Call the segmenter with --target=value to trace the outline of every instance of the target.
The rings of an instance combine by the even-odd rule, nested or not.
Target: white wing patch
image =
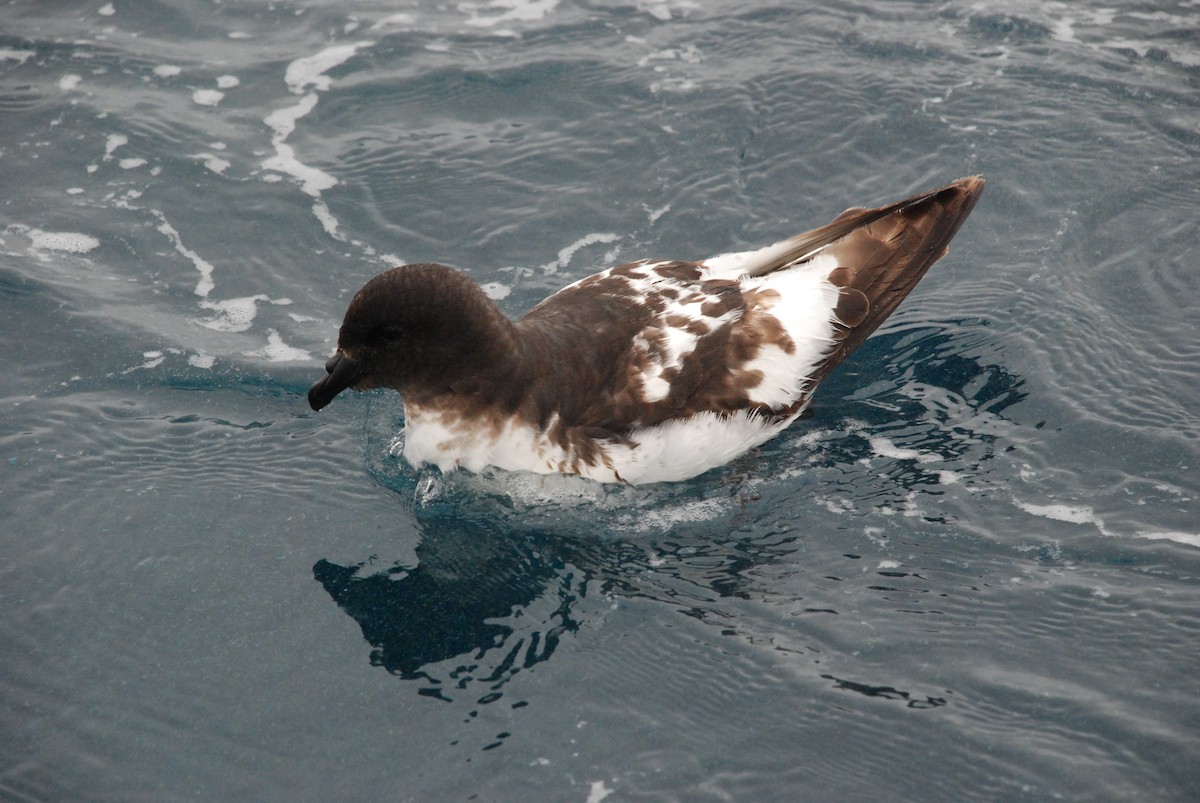
[[[694,351],[700,337],[735,319],[740,313],[737,309],[718,316],[704,315],[703,307],[716,299],[698,290],[696,285],[664,277],[655,272],[655,268],[670,263],[659,261],[648,261],[632,269],[625,268],[619,276],[611,276],[611,269],[602,273],[608,283],[623,280],[623,289],[635,303],[664,307],[657,320],[636,336],[632,344],[635,362],[646,366],[640,376],[643,400],[649,403],[661,401],[669,396],[671,385],[665,375],[682,364],[683,360]]]
[[[760,277],[744,278],[741,283],[744,290],[770,290],[775,294],[763,294],[775,300],[762,302],[759,309],[775,317],[787,333],[796,349],[791,354],[774,344],[764,344],[757,355],[745,366],[745,370],[761,372],[763,382],[750,390],[749,395],[753,401],[777,407],[794,403],[819,364],[835,345],[835,310],[840,289],[828,281],[829,274],[838,267],[836,258],[828,254],[820,254],[806,263]]]
[[[642,397],[645,402],[658,402],[668,397],[671,387],[669,381],[663,377],[665,372],[680,365],[683,359],[694,350],[699,338],[688,331],[664,325],[662,331],[663,344],[661,349],[654,349],[644,334],[638,336],[634,342],[635,352],[646,357],[646,368],[640,376],[643,389]],[[660,355],[650,356],[652,351],[662,351]]]

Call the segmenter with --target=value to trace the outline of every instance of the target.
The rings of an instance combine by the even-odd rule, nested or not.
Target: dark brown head
[[[403,393],[412,390],[427,393],[447,392],[463,376],[483,369],[516,343],[511,324],[476,284],[463,273],[439,264],[414,264],[391,269],[368,281],[350,303],[339,333],[337,353],[325,364],[327,375],[310,388],[307,399],[314,410],[320,410],[347,386],[359,391],[387,386]]]

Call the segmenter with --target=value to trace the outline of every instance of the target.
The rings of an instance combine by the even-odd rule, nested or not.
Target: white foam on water
[[[1103,520],[1095,514],[1092,508],[1088,506],[1073,506],[1061,504],[1037,505],[1022,502],[1014,498],[1014,503],[1021,509],[1030,514],[1053,520],[1077,524],[1086,524],[1094,526],[1102,535],[1113,536],[1117,534],[1106,528]]]
[[[30,250],[35,252],[42,251],[50,251],[81,254],[91,251],[100,246],[100,240],[90,235],[74,232],[51,232],[19,225],[8,227],[28,237],[30,241]]]
[[[638,11],[645,13],[660,21],[667,22],[673,18],[672,3],[656,1],[654,2],[638,2],[634,5]],[[675,3],[676,6],[690,8],[697,8],[695,3],[683,2],[685,3]]]
[[[1189,546],[1200,547],[1200,533],[1189,533],[1174,531],[1158,531],[1154,532],[1137,533],[1137,537],[1145,539],[1156,540],[1169,540]]]
[[[511,292],[511,288],[499,282],[489,282],[481,285],[481,288],[488,297],[495,301],[501,300],[507,297]]]
[[[164,362],[166,358],[165,354],[161,351],[148,351],[143,353],[144,362],[140,365],[134,366],[121,372],[123,374],[128,374],[137,370],[153,369]]]
[[[157,65],[152,71],[154,75],[165,78],[177,76],[181,74],[182,70],[180,67],[173,65]]]
[[[104,160],[111,160],[113,154],[116,149],[125,145],[128,143],[128,138],[122,134],[110,134],[106,139]]]
[[[641,1],[635,3],[636,9],[661,21],[669,21],[676,16],[686,16],[690,12],[701,8],[700,4],[694,0],[672,0],[668,1],[658,0],[652,0],[648,2]]]
[[[611,794],[614,790],[608,788],[603,781],[594,781],[590,783],[589,792],[586,803],[600,803]]]
[[[0,61],[17,61],[20,65],[37,54],[31,50],[20,50],[9,48],[0,48]]]
[[[275,132],[272,140],[276,153],[262,162],[262,168],[292,176],[300,181],[303,191],[312,196],[318,196],[321,192],[334,186],[338,183],[334,177],[316,168],[310,167],[296,158],[294,149],[285,142],[295,129],[296,121],[311,112],[318,102],[318,96],[314,92],[304,97],[296,105],[277,110],[266,117],[263,121]]]
[[[176,251],[191,261],[201,275],[193,292],[202,299],[198,303],[201,309],[214,313],[212,317],[195,321],[201,326],[216,331],[232,333],[242,332],[250,329],[257,314],[259,303],[269,303],[277,305],[289,305],[293,302],[288,298],[272,299],[264,294],[220,300],[210,300],[209,296],[215,288],[214,277],[215,267],[197,253],[184,245],[178,232],[159,210],[149,210],[160,221],[157,230],[170,240]],[[294,356],[280,356],[307,352],[292,349],[280,340],[276,346],[269,340],[263,355],[275,361],[300,359]],[[212,358],[205,355],[198,355],[196,361],[189,359],[191,364],[204,368],[212,367]]]
[[[116,12],[115,8],[113,3],[109,2],[98,9],[97,13],[102,16],[113,16]]]
[[[123,169],[134,169],[143,166],[148,163],[146,159],[134,157],[135,158],[127,158],[119,160],[118,164]]]
[[[338,231],[339,227],[339,223],[332,212],[321,198],[317,198],[313,204],[312,210],[315,216],[321,224],[326,233],[335,239],[344,240]]]
[[[667,204],[657,209],[652,209],[647,205],[643,203],[643,208],[648,212],[648,223],[653,224],[660,218],[671,210],[672,204],[668,202]]]
[[[301,95],[310,85],[317,91],[324,91],[330,88],[333,80],[325,73],[354,57],[359,49],[372,46],[374,41],[360,41],[354,43],[329,47],[316,54],[295,60],[288,65],[285,72],[285,82],[292,93]]]
[[[220,91],[212,89],[198,89],[193,92],[192,98],[195,103],[199,105],[210,106],[215,106],[219,104],[224,97],[224,93]]]
[[[557,259],[542,266],[542,271],[548,275],[556,273],[561,268],[565,268],[570,262],[576,252],[587,246],[598,243],[611,243],[618,240],[619,236],[614,233],[592,233],[585,236],[560,250]]]
[[[1132,52],[1140,58],[1146,58],[1153,49],[1165,54],[1169,60],[1185,67],[1193,67],[1200,66],[1200,49],[1194,48],[1189,49],[1184,45],[1167,41],[1148,41],[1114,38],[1100,43],[1100,47]]]
[[[202,369],[211,369],[215,363],[215,357],[200,352],[195,354],[189,355],[188,359],[188,363],[194,367]]]
[[[908,449],[897,446],[889,439],[881,436],[871,436],[868,440],[873,452],[878,456],[890,459],[905,460],[913,460],[922,463],[936,462],[941,458],[934,454],[925,453],[912,449]]]
[[[638,60],[637,66],[646,67],[657,61],[681,61],[693,64],[697,64],[703,62],[703,55],[695,45],[689,43],[677,48],[668,48],[652,52]]]
[[[206,152],[201,153],[192,154],[191,158],[202,160],[207,169],[219,175],[224,173],[232,164],[227,160]]]
[[[1057,41],[1067,43],[1078,43],[1079,41],[1074,32],[1074,25],[1076,21],[1073,17],[1063,17],[1056,20],[1051,21],[1051,37]]]
[[[58,82],[59,89],[63,91],[72,91],[76,89],[82,80],[82,76],[75,74],[68,74],[61,77]]]
[[[501,23],[522,22],[534,22],[543,19],[558,6],[560,0],[492,0],[483,4],[461,4],[458,8],[472,14],[465,20],[465,24],[475,27],[494,27]]]
[[[252,327],[260,303],[267,303],[278,306],[289,305],[293,302],[287,298],[273,299],[263,293],[255,295],[214,301],[206,299],[199,302],[201,308],[216,313],[212,318],[195,321],[200,325],[215,331],[234,333],[246,331]]]
[[[310,361],[314,358],[309,352],[290,346],[284,342],[282,338],[275,329],[268,329],[268,342],[264,348],[246,353],[247,356],[264,358],[271,362],[283,362]]]
[[[372,24],[370,30],[374,31],[387,27],[408,27],[414,25],[416,20],[412,14],[401,12],[384,17]],[[354,28],[349,28],[346,32],[348,33],[357,28],[357,24]]]
[[[297,158],[294,149],[285,142],[295,130],[297,121],[310,113],[317,104],[319,97],[315,91],[307,94],[295,105],[276,110],[263,119],[273,131],[272,143],[276,153],[262,162],[262,168],[292,176],[298,180],[306,193],[315,197],[325,190],[337,185],[337,179],[323,171],[306,165]],[[302,94],[311,85],[318,91],[329,89],[333,81],[324,73],[353,57],[358,50],[374,43],[365,41],[328,48],[315,55],[298,59],[290,63],[285,72],[285,81],[291,93]],[[336,221],[323,204],[314,209],[326,229],[336,231]]]
[[[354,57],[360,49],[372,46],[374,42],[365,40],[343,45],[329,47],[313,55],[294,60],[286,67],[284,79],[289,91],[303,96],[296,104],[276,110],[263,119],[272,132],[272,143],[275,153],[261,163],[262,169],[273,172],[263,176],[263,180],[274,181],[273,174],[288,175],[299,181],[303,192],[315,198],[313,212],[325,231],[334,239],[345,240],[339,233],[339,222],[320,196],[322,192],[337,185],[337,179],[324,171],[302,163],[287,140],[295,130],[297,121],[310,113],[318,103],[318,92],[328,90],[333,84],[326,72]]]
[[[1028,504],[1015,499],[1016,505],[1024,511],[1033,515],[1059,521],[1081,524],[1095,524],[1099,521],[1090,507],[1084,506],[1075,507],[1061,504],[1041,505]]]
[[[617,523],[626,529],[641,533],[670,530],[682,523],[697,523],[714,520],[728,510],[731,503],[728,499],[701,499],[672,505],[668,505],[652,510],[641,510],[634,514],[620,518]]]
[[[89,234],[81,234],[77,232],[45,232],[41,229],[30,229],[29,236],[32,247],[39,251],[63,251],[67,253],[87,253],[95,248],[100,247],[100,241]]]
[[[218,89],[228,89],[236,87],[240,85],[240,80],[237,76],[231,75],[222,75],[217,77],[216,82]]]
[[[177,230],[168,222],[163,214],[157,210],[150,211],[160,221],[157,230],[170,240],[176,251],[191,261],[201,275],[194,289],[194,294],[206,299],[214,288],[213,274],[215,269],[212,264],[208,262],[195,252],[184,245]]]
[[[215,331],[235,333],[250,329],[257,314],[257,303],[270,301],[268,296],[261,294],[215,301],[206,299],[200,302],[200,307],[214,312],[215,316],[209,319],[197,321],[200,325]]]

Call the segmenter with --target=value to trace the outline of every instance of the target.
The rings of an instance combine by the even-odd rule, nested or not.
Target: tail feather
[[[984,185],[980,177],[967,177],[936,190],[876,209],[850,209],[832,223],[793,239],[801,243],[798,249],[821,250],[837,259],[838,266],[829,276],[829,281],[842,288],[836,312],[840,321],[834,348],[817,367],[810,386],[815,386],[873,332],[895,309],[936,261],[946,254],[948,245],[978,201]]]

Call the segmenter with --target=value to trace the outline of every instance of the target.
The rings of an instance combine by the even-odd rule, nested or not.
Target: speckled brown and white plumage
[[[945,249],[982,192],[983,180],[968,178],[878,209],[849,209],[828,225],[756,251],[722,255],[701,261],[644,260],[614,267],[567,286],[512,323],[465,274],[437,264],[408,265],[383,273],[367,283],[350,304],[327,375],[309,391],[310,404],[319,410],[344,388],[392,387],[403,394],[406,416],[404,453],[409,462],[478,471],[486,466],[546,473],[575,473],[598,480],[638,483],[687,479],[722,464],[773,437],[803,412],[817,384],[889,315]]]

